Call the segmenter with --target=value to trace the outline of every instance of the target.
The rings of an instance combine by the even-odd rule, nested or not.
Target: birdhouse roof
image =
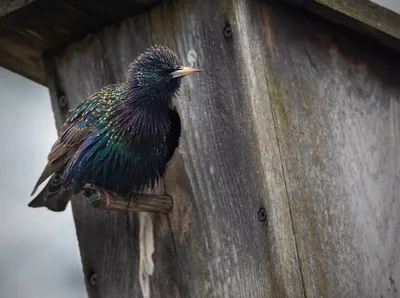
[[[83,1],[73,0],[6,0],[0,2],[0,66],[4,67],[41,84],[45,84],[45,73],[42,58],[45,53],[83,37],[89,33],[97,31],[104,27],[120,21],[128,17],[139,13],[160,0],[87,0]],[[400,51],[400,15],[369,0],[284,0],[287,4],[301,9],[305,9],[322,16],[331,22],[338,23],[344,25],[373,38],[396,51]]]
[[[42,55],[46,52],[80,38],[89,33],[97,31],[104,27],[120,21],[128,17],[139,13],[159,0],[87,0],[83,1],[73,0],[54,0],[50,1],[42,0],[5,0],[0,3],[0,66],[4,67],[41,84],[45,84],[45,76]]]

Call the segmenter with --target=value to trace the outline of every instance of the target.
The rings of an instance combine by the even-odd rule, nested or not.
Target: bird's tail
[[[53,175],[45,186],[42,190],[27,206],[34,208],[42,207],[46,207],[50,210],[56,212],[60,212],[65,210],[68,203],[73,193],[73,190],[64,190],[62,187],[62,172],[60,171],[53,174]]]

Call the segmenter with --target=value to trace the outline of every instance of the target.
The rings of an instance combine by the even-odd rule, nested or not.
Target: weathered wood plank
[[[382,47],[375,47],[354,35],[346,36],[331,29],[324,24],[304,17],[283,7],[263,5],[260,10],[264,20],[265,38],[269,46],[267,70],[268,86],[280,147],[295,233],[307,297],[398,297],[397,289],[400,282],[400,198],[400,79],[396,75],[400,57],[388,52]]]
[[[400,203],[396,199],[400,193],[400,123],[399,80],[394,74],[400,58],[381,47],[375,47],[352,35],[346,36],[331,29],[316,19],[306,18],[296,11],[264,1],[207,0],[202,2],[177,0],[165,6],[154,7],[150,12],[94,34],[65,48],[49,54],[46,58],[54,109],[59,126],[64,112],[58,106],[58,97],[65,92],[71,107],[105,84],[123,81],[129,62],[150,43],[164,43],[176,50],[187,65],[201,68],[205,71],[196,77],[185,78],[177,103],[183,126],[181,143],[169,166],[164,188],[174,199],[174,209],[169,215],[107,215],[90,207],[82,197],[74,197],[73,208],[89,297],[142,297],[143,293],[158,297],[377,297],[396,297],[400,277],[399,246],[400,222],[398,218]],[[141,274],[145,267],[143,252],[149,253],[154,263],[154,271],[150,276]],[[268,222],[259,221],[259,208],[266,208]],[[90,284],[92,272],[97,274],[96,285]]]
[[[107,26],[139,13],[157,2],[159,0],[138,0],[134,1],[116,0],[87,1],[69,0],[60,0],[48,1],[42,0],[26,1],[6,1],[6,5],[0,7],[0,66],[20,74],[41,84],[45,84],[45,75],[42,60],[42,54],[47,51],[69,43],[83,37],[87,34],[95,32]],[[12,5],[13,11],[9,13]]]
[[[16,10],[20,9],[25,6],[36,0],[2,0],[0,3],[0,17],[2,17]]]
[[[154,42],[165,43],[178,50],[185,64],[205,70],[200,75],[183,81],[182,94],[177,102],[182,120],[183,129],[180,148],[167,174],[166,192],[174,197],[174,210],[169,215],[176,246],[182,279],[188,285],[189,297],[302,297],[303,293],[288,205],[264,70],[265,61],[262,56],[266,49],[264,44],[253,42],[264,38],[259,25],[261,20],[253,1],[173,1],[170,6],[151,10],[151,25]],[[267,209],[268,225],[258,220],[258,211],[262,207]],[[233,37],[224,38],[224,26],[231,24]]]
[[[395,12],[369,0],[283,0],[287,3],[305,8],[324,17],[331,22],[344,25],[364,35],[377,40],[384,45],[400,52],[400,15]]]
[[[45,77],[41,57],[44,52],[66,44],[114,23],[121,21],[125,18],[144,11],[160,0],[138,0],[134,1],[116,0],[87,1],[73,0],[56,0],[52,1],[38,0],[8,0],[0,3],[0,65],[12,71],[16,72],[41,84],[45,83]],[[366,34],[395,49],[400,51],[400,15],[395,13],[368,0],[284,0],[288,3],[299,5],[318,13],[334,22],[342,23]]]
[[[118,196],[117,194],[114,194],[112,200],[110,200],[108,208],[106,199],[103,195],[96,193],[88,198],[92,206],[99,209],[106,210],[111,210],[123,212],[145,212],[164,213],[168,213],[172,211],[173,207],[173,200],[171,196],[165,195],[141,194],[137,194],[129,198],[125,197]]]
[[[152,297],[217,297],[224,296],[247,297],[302,297],[303,291],[275,132],[267,92],[261,53],[266,49],[249,43],[252,39],[263,37],[259,27],[248,23],[257,14],[250,4],[235,7],[234,3],[220,2],[217,10],[214,6],[215,2],[210,0],[202,3],[181,1],[172,3],[167,7],[158,7],[151,11],[151,30],[154,42],[168,43],[177,50],[188,65],[197,64],[205,69],[204,76],[185,80],[178,105],[185,125],[181,146],[169,168],[166,185],[167,191],[176,200],[173,212],[169,217],[160,215],[154,217],[155,233],[154,274],[149,278]],[[75,198],[73,204],[85,275],[90,281],[90,273],[97,272],[97,284],[94,289],[88,282],[90,297],[119,297],[140,296],[137,258],[139,241],[137,231],[127,230],[121,216],[114,214],[106,215],[92,209],[83,198]],[[123,22],[121,26],[107,29],[55,54],[60,89],[66,94],[71,107],[104,84],[123,80],[122,71],[145,44],[150,44],[147,26],[143,16],[139,18],[143,26],[132,25],[133,20]],[[224,39],[223,30],[228,19],[238,35],[231,39]],[[257,218],[260,207],[266,208],[269,225]],[[130,227],[138,227],[137,217],[129,220]],[[239,72],[244,68],[251,72],[251,77]],[[254,61],[250,59],[253,54],[260,58]],[[262,118],[257,112],[262,111]]]
[[[125,215],[120,212],[112,212],[100,211],[92,207],[87,199],[80,196],[73,197],[72,205],[88,293],[90,297],[118,297],[122,298],[135,297],[150,297],[148,293],[151,289],[152,297],[175,297],[176,289],[180,289],[179,271],[176,267],[177,263],[174,257],[174,248],[166,215],[159,215],[133,214]],[[69,107],[72,107],[106,84],[125,81],[129,63],[141,52],[151,45],[148,17],[145,13],[140,17],[131,19],[118,26],[110,27],[95,35],[90,36],[63,49],[50,53],[45,57],[49,76],[54,79],[50,85],[53,105],[55,112],[57,123],[62,124],[64,112],[60,110],[57,99],[60,94],[65,94],[68,100]],[[158,268],[149,281],[146,272],[151,272],[151,263],[147,260],[152,260]],[[92,274],[96,274],[95,284],[91,283],[94,279]]]

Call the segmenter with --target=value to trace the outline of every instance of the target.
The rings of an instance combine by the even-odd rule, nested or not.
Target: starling
[[[154,187],[155,183],[165,174],[166,166],[179,142],[181,125],[179,116],[171,102],[179,91],[182,76],[193,74],[201,70],[183,66],[176,54],[165,46],[152,46],[130,64],[127,81],[121,84],[115,84],[104,87],[74,108],[69,111],[59,137],[52,147],[48,157],[48,162],[36,184],[31,195],[35,193],[39,185],[51,177],[41,192],[29,203],[29,207],[45,207],[53,211],[63,211],[67,206],[70,196],[84,190],[88,185],[106,197],[106,207],[109,207],[112,192],[125,197],[131,196],[147,187]]]

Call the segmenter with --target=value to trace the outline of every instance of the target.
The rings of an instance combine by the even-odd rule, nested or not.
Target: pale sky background
[[[30,197],[30,193],[46,162],[46,156],[57,136],[48,92],[46,88],[0,67],[0,138],[1,142],[0,159],[0,298],[82,298],[87,297],[84,286],[82,270],[77,240],[70,204],[65,212],[55,213],[42,208],[34,209],[27,207]],[[400,0],[376,0],[374,1],[400,13]]]
[[[388,8],[392,10],[400,13],[400,0],[372,0],[372,1],[377,3]]]
[[[75,229],[70,204],[65,212],[55,213],[42,208],[29,208],[30,194],[38,178],[46,163],[46,157],[53,143],[57,137],[54,119],[51,108],[49,93],[46,88],[0,67],[0,138],[1,142],[0,159],[0,298],[82,298],[87,297],[84,286],[82,269]]]

